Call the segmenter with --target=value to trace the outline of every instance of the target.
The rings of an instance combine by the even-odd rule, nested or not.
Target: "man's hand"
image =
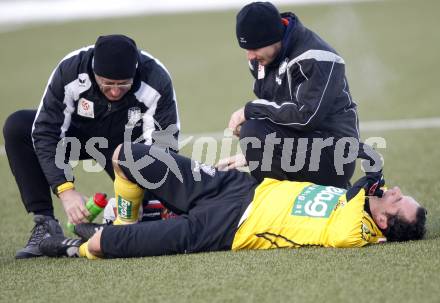
[[[246,121],[244,113],[244,107],[241,108],[232,114],[229,123],[228,128],[232,130],[234,135],[238,137],[239,137],[240,133],[241,124]]]
[[[90,215],[89,211],[86,209],[84,197],[78,192],[73,189],[71,189],[63,192],[58,195],[62,203],[69,222],[76,224],[88,222],[86,217]]]
[[[236,169],[242,167],[247,166],[247,163],[244,155],[240,153],[240,154],[235,155],[227,158],[222,159],[217,163],[216,168],[220,171],[226,171],[232,169]]]
[[[376,196],[382,198],[383,194],[386,189],[385,185],[385,181],[381,169],[381,171],[373,173],[366,173],[366,176],[367,182],[365,186],[366,194],[369,196]]]

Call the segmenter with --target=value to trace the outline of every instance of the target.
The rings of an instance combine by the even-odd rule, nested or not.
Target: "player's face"
[[[130,90],[133,83],[133,79],[117,80],[108,79],[97,75],[95,75],[95,78],[99,87],[101,91],[109,101],[118,101]]]
[[[383,210],[387,216],[392,216],[397,215],[402,218],[409,222],[414,222],[416,219],[416,213],[419,206],[420,208],[420,204],[411,197],[403,195],[399,187],[393,187],[385,192],[382,198],[382,202]]]
[[[252,50],[246,50],[247,57],[249,61],[256,60],[263,66],[265,66],[271,63],[276,58],[278,54],[281,49],[281,42],[277,42],[277,43],[261,48]]]

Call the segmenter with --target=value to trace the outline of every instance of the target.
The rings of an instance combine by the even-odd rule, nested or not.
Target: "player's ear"
[[[385,213],[381,213],[376,217],[377,221],[376,223],[381,230],[383,230],[387,229],[388,225],[388,217]]]

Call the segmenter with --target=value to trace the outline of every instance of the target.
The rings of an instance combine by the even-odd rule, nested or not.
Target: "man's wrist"
[[[75,189],[74,183],[69,181],[57,186],[56,191],[57,196],[58,196],[62,193],[69,190]]]

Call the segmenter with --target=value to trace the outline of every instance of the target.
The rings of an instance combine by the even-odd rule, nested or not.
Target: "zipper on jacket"
[[[111,110],[111,105],[110,101],[107,105],[107,112],[110,112]]]

